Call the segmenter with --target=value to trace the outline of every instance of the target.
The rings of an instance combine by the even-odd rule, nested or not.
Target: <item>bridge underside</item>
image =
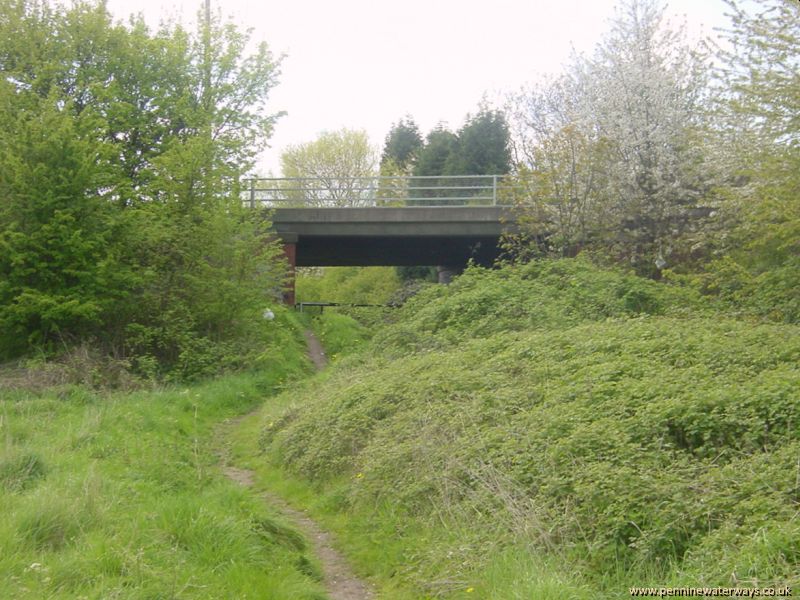
[[[498,236],[451,236],[420,236],[416,237],[386,236],[299,236],[296,251],[296,266],[465,266],[470,259],[481,265],[491,265],[498,255]]]
[[[507,208],[492,206],[441,206],[434,207],[292,208],[275,209],[270,215],[275,232],[288,243],[297,243],[297,266],[372,265],[400,266],[466,263],[470,257],[480,262],[490,262],[495,258],[497,242],[504,230],[504,223],[513,217]]]
[[[443,207],[286,208],[273,210],[268,216],[272,220],[274,232],[283,240],[287,258],[292,266],[437,266],[456,270],[466,265],[470,259],[481,265],[490,265],[499,255],[498,243],[508,221],[512,220],[508,208],[493,206],[449,206]],[[287,292],[287,301],[293,303],[293,291]]]

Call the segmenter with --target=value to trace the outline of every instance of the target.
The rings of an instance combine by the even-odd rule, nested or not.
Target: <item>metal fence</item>
[[[254,178],[243,181],[242,200],[253,208],[304,207],[329,207],[476,206],[508,206],[516,204],[525,192],[525,186],[511,175],[465,175],[461,176],[383,176],[340,178]]]

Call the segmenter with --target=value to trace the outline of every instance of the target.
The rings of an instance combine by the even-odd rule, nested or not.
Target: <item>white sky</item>
[[[472,0],[288,0],[260,3],[256,0],[212,0],[212,5],[242,27],[252,27],[254,41],[266,40],[276,55],[286,53],[279,85],[270,93],[274,110],[289,113],[281,119],[259,163],[259,172],[279,174],[279,155],[287,145],[311,141],[322,131],[342,128],[365,129],[379,151],[392,123],[409,113],[415,120],[424,134],[442,120],[457,129],[469,112],[474,112],[482,97],[496,98],[548,73],[558,73],[573,49],[589,53],[607,28],[607,21],[614,14],[615,0],[495,0],[491,3]],[[724,0],[669,0],[667,14],[685,18],[692,35],[714,34],[713,28],[726,25]],[[202,3],[194,0],[179,0],[167,7],[158,0],[139,0],[134,4],[121,0],[108,0],[109,9],[120,18],[139,10],[152,25],[169,16],[191,23]]]

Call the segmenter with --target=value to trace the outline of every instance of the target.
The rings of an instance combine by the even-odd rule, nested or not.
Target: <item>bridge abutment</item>
[[[281,235],[283,253],[288,265],[287,278],[284,286],[282,295],[284,304],[294,306],[296,299],[296,275],[297,253],[297,235]]]

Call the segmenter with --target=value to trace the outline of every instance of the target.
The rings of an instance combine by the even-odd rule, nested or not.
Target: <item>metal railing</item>
[[[320,302],[298,302],[293,306],[300,312],[307,312],[306,309],[311,308],[319,308],[319,313],[322,314],[325,307],[367,308],[399,308],[400,305],[391,303],[383,304],[359,303]]]
[[[242,188],[242,200],[253,208],[304,207],[320,207],[325,208],[348,207],[457,206],[513,206],[525,192],[525,187],[511,175],[464,175],[459,176],[384,176],[333,178],[255,178],[244,180]]]

